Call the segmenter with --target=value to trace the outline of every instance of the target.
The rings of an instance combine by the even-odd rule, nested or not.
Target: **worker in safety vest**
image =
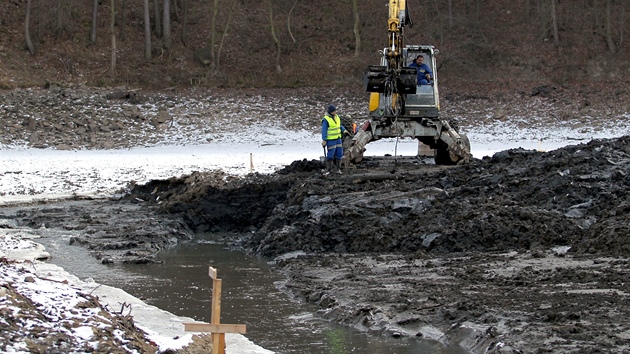
[[[341,174],[341,161],[343,156],[342,137],[346,130],[346,129],[341,123],[341,119],[336,113],[336,107],[332,104],[327,108],[327,112],[321,120],[322,128],[322,146],[327,149],[325,165],[326,163],[326,168],[325,173],[334,172]]]

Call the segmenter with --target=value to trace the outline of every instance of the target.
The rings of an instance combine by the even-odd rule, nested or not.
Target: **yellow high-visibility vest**
[[[327,120],[328,124],[327,136],[327,140],[333,140],[341,138],[341,124],[340,119],[338,115],[331,117],[327,115],[325,115],[322,120],[325,119]]]

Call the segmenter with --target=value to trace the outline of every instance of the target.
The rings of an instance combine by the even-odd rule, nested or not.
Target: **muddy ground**
[[[198,231],[239,231],[243,237],[229,241],[249,252],[273,258],[279,270],[290,278],[289,289],[307,301],[319,304],[321,317],[375,334],[393,336],[412,336],[459,343],[472,352],[543,352],[566,353],[622,352],[630,350],[628,239],[629,232],[630,136],[617,139],[594,141],[545,153],[519,149],[500,152],[491,157],[462,166],[442,167],[411,159],[400,161],[395,170],[392,160],[369,160],[341,175],[321,176],[319,161],[298,161],[275,175],[259,175],[223,184],[216,176],[193,175],[181,180],[157,181],[135,188],[129,197],[152,201],[161,211],[182,216],[187,225]]]
[[[149,262],[160,248],[189,236],[191,231],[229,231],[236,236],[225,241],[250,253],[266,256],[289,278],[288,289],[305,300],[318,304],[320,317],[356,328],[374,335],[409,336],[459,344],[473,353],[491,352],[616,353],[630,350],[628,239],[629,231],[630,136],[568,147],[546,153],[519,149],[506,151],[462,166],[442,167],[420,159],[369,159],[339,175],[322,176],[320,161],[298,161],[275,174],[237,178],[215,173],[199,173],[179,179],[152,182],[132,188],[122,201],[94,201],[91,207],[55,212],[55,208],[25,208],[13,215],[21,222],[73,229],[83,224],[87,231],[74,241],[93,250],[93,254],[103,262]],[[161,221],[134,229],[138,217]]]
[[[228,231],[233,237],[224,241],[249,253],[266,256],[290,279],[286,288],[294,294],[319,306],[319,316],[376,335],[428,338],[458,344],[474,353],[494,352],[517,353],[616,353],[630,351],[629,286],[630,137],[601,140],[548,152],[509,150],[466,165],[442,167],[421,159],[368,158],[340,175],[322,176],[320,161],[297,161],[275,174],[233,177],[215,171],[128,187],[124,197],[110,200],[85,200],[63,205],[0,207],[0,218],[15,220],[19,225],[62,229],[77,232],[71,241],[88,248],[99,262],[152,263],[160,250],[203,231]],[[581,119],[566,120],[568,125],[581,124]],[[501,108],[495,108],[495,118],[502,119]],[[606,127],[589,121],[589,127]],[[20,125],[17,134],[28,125]]]

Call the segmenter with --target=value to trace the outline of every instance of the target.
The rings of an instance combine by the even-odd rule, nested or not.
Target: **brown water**
[[[209,266],[216,268],[222,281],[221,321],[225,323],[246,324],[248,338],[258,345],[278,353],[311,353],[315,354],[376,353],[402,354],[421,353],[465,353],[461,348],[445,346],[433,341],[419,341],[414,338],[397,339],[378,336],[369,336],[356,330],[315,318],[316,307],[291,298],[283,289],[284,279],[269,267],[266,260],[245,255],[240,252],[230,250],[213,240],[213,235],[202,236],[197,240],[163,251],[160,256],[162,264],[138,265],[100,265],[81,248],[67,245],[62,238],[68,238],[67,232],[57,235],[52,231],[42,243],[54,251],[55,257],[52,262],[81,278],[91,277],[97,282],[120,288],[148,303],[175,314],[209,322],[210,318],[212,282],[208,274]]]

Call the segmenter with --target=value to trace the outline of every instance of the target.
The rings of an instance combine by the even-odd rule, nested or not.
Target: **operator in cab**
[[[413,63],[408,66],[417,68],[417,85],[428,85],[432,78],[433,74],[431,70],[428,65],[424,63],[424,58],[421,54],[416,57]]]

